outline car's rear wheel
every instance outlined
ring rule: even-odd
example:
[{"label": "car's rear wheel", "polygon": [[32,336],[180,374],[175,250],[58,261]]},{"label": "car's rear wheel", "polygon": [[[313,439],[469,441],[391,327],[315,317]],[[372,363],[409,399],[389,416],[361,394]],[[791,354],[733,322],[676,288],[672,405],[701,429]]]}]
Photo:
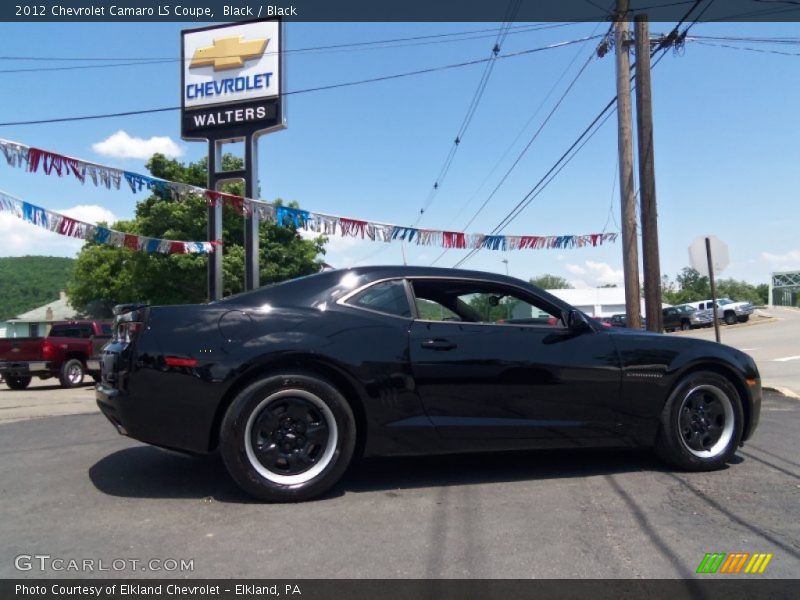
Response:
[{"label": "car's rear wheel", "polygon": [[22,390],[27,388],[32,380],[32,376],[16,376],[6,375],[5,378],[5,382],[8,387],[13,390]]},{"label": "car's rear wheel", "polygon": [[220,452],[229,473],[244,490],[260,498],[271,501],[303,501],[324,493],[340,479],[352,457],[355,445],[356,426],[351,408],[340,392],[328,382],[313,375],[299,374],[282,374],[267,377],[252,384],[237,395],[225,415],[220,430]]},{"label": "car's rear wheel", "polygon": [[681,330],[683,331],[687,331],[691,329],[691,325],[689,321],[684,320],[684,321],[681,322]]},{"label": "car's rear wheel", "polygon": [[660,430],[655,450],[665,461],[682,468],[694,471],[707,471],[721,468],[732,458],[741,440],[743,429],[743,412],[740,398],[735,386],[727,379],[715,372],[697,372],[689,375],[681,381],[671,395],[662,413]]},{"label": "car's rear wheel", "polygon": [[84,366],[80,359],[69,359],[63,363],[59,375],[59,380],[62,387],[67,388],[72,388],[80,386],[83,382],[84,376]]}]

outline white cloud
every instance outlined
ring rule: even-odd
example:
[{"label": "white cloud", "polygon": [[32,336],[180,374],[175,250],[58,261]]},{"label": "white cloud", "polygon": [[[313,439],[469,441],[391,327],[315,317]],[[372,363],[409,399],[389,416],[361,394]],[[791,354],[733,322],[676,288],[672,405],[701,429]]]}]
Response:
[{"label": "white cloud", "polygon": [[155,153],[160,153],[173,158],[182,156],[185,150],[168,136],[154,136],[147,139],[130,136],[125,130],[119,130],[104,140],[93,144],[92,148],[96,153],[106,156],[121,158],[149,159]]},{"label": "white cloud", "polygon": [[604,263],[591,261],[586,261],[586,265],[594,275],[595,280],[602,284],[622,284],[624,281],[624,273],[622,269],[613,269],[608,263]]},{"label": "white cloud", "polygon": [[584,275],[588,272],[584,268],[578,265],[572,264],[566,264],[566,270],[575,275]]},{"label": "white cloud", "polygon": [[788,271],[800,269],[800,250],[791,250],[783,254],[774,254],[767,252],[762,252],[761,255],[762,259],[769,263],[772,269],[778,271]]},{"label": "white cloud", "polygon": [[615,269],[607,263],[587,260],[582,265],[568,264],[566,266],[567,271],[574,275],[582,276],[580,279],[570,279],[570,283],[576,288],[596,287],[608,284],[622,285],[624,281],[623,269]]},{"label": "white cloud", "polygon": [[[83,240],[63,236],[21,220],[12,214],[4,212],[0,214],[0,237],[3,241],[1,255],[8,256],[40,255],[53,256],[74,256],[84,244]],[[103,221],[112,223],[117,220],[113,213],[104,207],[93,205],[79,205],[58,212],[79,220],[92,223]]]},{"label": "white cloud", "polygon": [[103,221],[110,225],[118,219],[111,211],[104,207],[97,205],[78,205],[59,212],[65,215],[78,220],[94,224]]}]

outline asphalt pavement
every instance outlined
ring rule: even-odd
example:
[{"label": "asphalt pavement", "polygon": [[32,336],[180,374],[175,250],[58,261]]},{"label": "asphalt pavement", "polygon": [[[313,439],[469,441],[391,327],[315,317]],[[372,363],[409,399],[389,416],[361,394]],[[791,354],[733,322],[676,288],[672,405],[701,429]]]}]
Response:
[{"label": "asphalt pavement", "polygon": [[[762,552],[775,554],[762,577],[796,577],[800,571],[800,462],[796,447],[800,426],[800,401],[767,392],[760,427],[729,468],[714,473],[687,473],[668,469],[649,453],[612,451],[527,452],[441,457],[371,459],[351,469],[341,484],[321,499],[292,506],[257,503],[236,488],[217,457],[193,458],[149,447],[117,435],[109,423],[97,413],[41,418],[0,425],[0,577],[165,577],[342,578],[468,578],[589,577],[626,578],[725,577],[721,575],[694,575],[706,552]],[[68,566],[70,560],[98,565],[124,565],[122,569],[97,572],[54,570],[53,565]],[[192,561],[192,570],[150,570],[150,559]],[[14,564],[33,564],[30,570],[18,571]]]},{"label": "asphalt pavement", "polygon": [[[800,398],[800,309],[777,307],[757,311],[773,318],[766,319],[753,318],[751,322],[730,326],[720,325],[721,342],[746,352],[754,358],[761,374],[763,385],[777,389]],[[715,340],[713,328],[705,328],[676,334],[711,340]]]}]

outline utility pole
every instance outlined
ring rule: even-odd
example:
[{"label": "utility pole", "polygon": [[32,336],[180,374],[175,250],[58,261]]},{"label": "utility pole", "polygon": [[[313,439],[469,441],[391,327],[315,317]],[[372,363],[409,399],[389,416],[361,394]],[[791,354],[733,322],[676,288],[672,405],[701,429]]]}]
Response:
[{"label": "utility pole", "polygon": [[630,85],[629,31],[628,21],[629,0],[617,0],[617,12],[615,20],[616,76],[618,124],[618,144],[620,177],[622,245],[626,308],[628,327],[637,329],[641,327],[641,308],[638,263],[638,246],[633,169],[632,116]]},{"label": "utility pole", "polygon": [[635,17],[636,68],[635,78],[639,166],[640,208],[642,235],[642,248],[647,330],[661,332],[663,327],[661,287],[655,179],[653,127],[652,116],[651,70],[648,15],[640,14]]}]

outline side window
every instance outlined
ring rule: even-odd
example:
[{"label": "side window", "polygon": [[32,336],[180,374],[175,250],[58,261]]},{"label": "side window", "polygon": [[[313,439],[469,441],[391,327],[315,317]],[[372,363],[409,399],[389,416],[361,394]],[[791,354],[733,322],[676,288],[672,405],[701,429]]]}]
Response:
[{"label": "side window", "polygon": [[524,292],[505,286],[489,283],[452,280],[418,280],[413,283],[416,304],[420,320],[453,321],[478,323],[558,326],[562,323],[556,307],[535,304],[524,296]]},{"label": "side window", "polygon": [[357,307],[383,313],[408,318],[412,317],[404,284],[402,280],[394,280],[377,283],[356,294],[347,300],[347,304]]},{"label": "side window", "polygon": [[421,320],[436,321],[461,321],[462,319],[455,313],[438,302],[417,297],[415,301],[418,315]]}]

